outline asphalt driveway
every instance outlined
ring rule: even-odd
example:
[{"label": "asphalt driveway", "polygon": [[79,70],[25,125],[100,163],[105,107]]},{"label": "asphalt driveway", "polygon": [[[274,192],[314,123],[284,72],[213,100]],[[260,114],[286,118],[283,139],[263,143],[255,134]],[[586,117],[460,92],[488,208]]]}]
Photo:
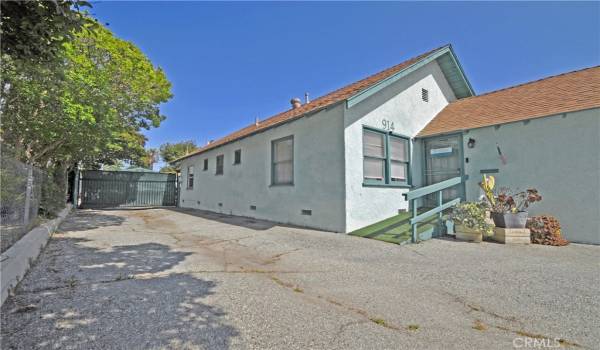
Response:
[{"label": "asphalt driveway", "polygon": [[399,246],[361,238],[285,226],[257,220],[188,210],[147,209],[103,211],[81,210],[72,215],[63,223],[15,294],[2,305],[1,325],[2,349],[223,349],[227,348],[276,349],[509,349],[544,342],[548,345],[597,349],[600,343],[600,247],[573,244],[565,247],[512,246],[490,243],[475,244],[439,239],[415,245]]}]

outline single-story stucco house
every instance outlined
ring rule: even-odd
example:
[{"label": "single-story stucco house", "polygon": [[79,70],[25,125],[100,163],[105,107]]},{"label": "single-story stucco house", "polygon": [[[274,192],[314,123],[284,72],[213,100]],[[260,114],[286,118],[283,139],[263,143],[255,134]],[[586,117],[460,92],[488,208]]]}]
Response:
[{"label": "single-story stucco house", "polygon": [[445,199],[458,198],[477,201],[481,194],[478,184],[483,174],[494,174],[498,185],[518,189],[537,188],[545,199],[530,209],[532,214],[552,214],[560,220],[565,238],[577,242],[600,244],[600,66],[563,74],[476,96],[452,48],[448,45],[423,54],[311,101],[292,100],[292,108],[274,116],[254,123],[177,160],[181,170],[180,206],[250,217],[344,233],[350,232],[408,210],[409,204],[402,195],[412,189],[460,176],[463,183],[444,191]]}]

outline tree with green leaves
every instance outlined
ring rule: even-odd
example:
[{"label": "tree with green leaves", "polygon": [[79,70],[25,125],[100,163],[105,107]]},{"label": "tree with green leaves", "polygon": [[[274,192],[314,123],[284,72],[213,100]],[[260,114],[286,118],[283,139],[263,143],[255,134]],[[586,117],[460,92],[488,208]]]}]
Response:
[{"label": "tree with green leaves", "polygon": [[0,1],[0,34],[2,38],[0,43],[2,54],[16,60],[20,59],[34,61],[48,61],[54,59],[62,50],[63,44],[74,40],[77,33],[86,28],[93,28],[96,21],[87,15],[86,8],[91,8],[91,4],[86,1],[66,0],[33,1],[28,0]]},{"label": "tree with green leaves", "polygon": [[[160,146],[159,151],[160,156],[165,163],[170,163],[177,159],[195,151],[199,149],[195,142],[191,140],[174,143],[165,143]],[[179,169],[175,166],[170,164],[160,169],[161,172],[170,173],[174,173]]]},{"label": "tree with green leaves", "polygon": [[[144,148],[146,139],[141,131],[159,126],[165,117],[160,113],[160,104],[171,98],[171,85],[162,70],[156,66],[132,43],[117,38],[105,27],[98,24],[79,31],[71,30],[69,40],[60,41],[60,49],[37,53],[49,59],[35,59],[37,51],[17,50],[2,52],[2,82],[0,101],[1,122],[0,127],[1,144],[13,148],[17,158],[25,162],[45,169],[55,177],[55,182],[66,190],[66,173],[74,164],[82,164],[86,167],[93,168],[123,160],[131,164],[148,162],[148,152]],[[4,33],[7,26],[3,21],[2,26]]]},{"label": "tree with green leaves", "polygon": [[10,87],[4,97],[2,128],[3,141],[13,145],[23,160],[42,167],[57,161],[71,163],[82,162],[92,167],[100,163],[110,163],[116,160],[136,161],[146,156],[145,137],[141,134],[141,130],[159,126],[164,117],[160,114],[159,105],[171,97],[170,84],[161,69],[154,66],[144,54],[133,44],[114,37],[106,28],[99,26],[92,31],[83,31],[77,34],[76,40],[63,44],[63,63],[59,66],[53,66],[29,64],[13,70],[6,70]]}]

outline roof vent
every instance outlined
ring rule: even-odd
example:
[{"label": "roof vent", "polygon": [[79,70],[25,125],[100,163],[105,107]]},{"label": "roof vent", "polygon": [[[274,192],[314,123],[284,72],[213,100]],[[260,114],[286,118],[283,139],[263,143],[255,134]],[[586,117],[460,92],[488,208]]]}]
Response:
[{"label": "roof vent", "polygon": [[296,97],[296,98],[291,99],[290,103],[291,103],[293,109],[299,108],[302,104],[301,100],[300,99]]},{"label": "roof vent", "polygon": [[309,97],[309,93],[307,92],[306,91],[304,95],[305,99],[305,104],[308,104],[310,101]]},{"label": "roof vent", "polygon": [[255,126],[258,126],[260,121],[259,122],[259,118],[257,116],[255,119]]}]

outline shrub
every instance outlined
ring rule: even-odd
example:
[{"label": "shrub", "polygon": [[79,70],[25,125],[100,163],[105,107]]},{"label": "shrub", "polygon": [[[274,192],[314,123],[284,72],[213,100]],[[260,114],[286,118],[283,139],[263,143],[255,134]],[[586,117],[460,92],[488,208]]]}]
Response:
[{"label": "shrub", "polygon": [[535,244],[558,246],[563,246],[570,243],[561,236],[561,227],[559,221],[555,217],[542,215],[543,216],[534,216],[528,219],[527,226],[530,230],[531,234],[531,242]]},{"label": "shrub", "polygon": [[55,217],[65,206],[66,200],[65,189],[55,175],[53,169],[49,169],[42,183],[41,194],[41,198],[39,210],[41,214],[49,218]]},{"label": "shrub", "polygon": [[477,230],[481,232],[485,235],[492,235],[494,226],[486,222],[486,207],[485,203],[477,202],[463,202],[453,207],[451,217],[455,224],[464,225],[469,228]]}]

